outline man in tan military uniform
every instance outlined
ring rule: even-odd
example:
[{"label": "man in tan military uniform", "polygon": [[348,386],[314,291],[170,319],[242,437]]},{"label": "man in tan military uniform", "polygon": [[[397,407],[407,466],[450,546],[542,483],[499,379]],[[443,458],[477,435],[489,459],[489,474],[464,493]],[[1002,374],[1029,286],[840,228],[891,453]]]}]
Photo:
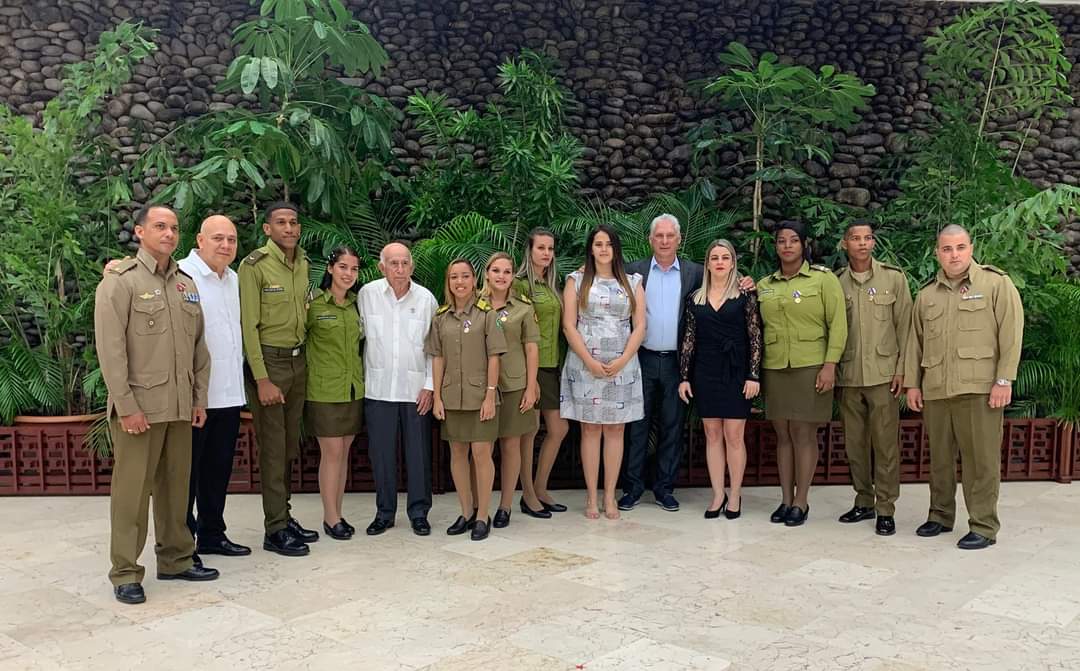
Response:
[{"label": "man in tan military uniform", "polygon": [[838,366],[837,383],[846,450],[856,497],[853,508],[838,518],[841,523],[853,523],[877,517],[876,534],[885,536],[895,534],[894,509],[899,490],[898,398],[902,392],[904,349],[910,321],[912,301],[905,275],[901,269],[872,258],[876,239],[870,222],[857,220],[847,227],[841,244],[850,263],[836,275],[845,294],[848,328],[846,347]]},{"label": "man in tan military uniform", "polygon": [[216,580],[218,571],[193,564],[194,541],[186,525],[186,517],[191,456],[192,426],[201,427],[205,421],[210,364],[198,291],[192,278],[182,272],[171,257],[180,237],[176,214],[167,207],[155,206],[138,211],[134,231],[142,244],[135,258],[121,261],[106,273],[95,294],[95,343],[102,373],[109,393],[107,405],[114,455],[111,489],[111,580],[117,601],[140,604],[146,600],[141,584],[146,569],[136,563],[146,541],[149,499],[153,495],[158,580]]},{"label": "man in tan military uniform", "polygon": [[929,537],[952,530],[955,515],[956,457],[960,453],[964,499],[968,510],[970,532],[957,543],[961,549],[980,549],[994,544],[1000,526],[997,511],[1004,408],[1011,402],[1011,382],[1015,379],[1021,351],[1024,315],[1018,291],[1003,270],[972,262],[973,245],[965,228],[950,224],[938,234],[936,254],[942,269],[917,294],[905,355],[905,383],[909,408],[923,412],[931,456],[931,497],[928,521],[918,528],[917,535]]},{"label": "man in tan military uniform", "polygon": [[300,426],[306,394],[306,369],[304,347],[309,290],[308,261],[299,244],[300,229],[296,205],[277,201],[267,207],[263,231],[270,241],[244,258],[239,267],[242,336],[245,358],[245,384],[248,404],[252,414],[259,454],[260,483],[264,512],[264,549],[287,556],[304,556],[310,551],[306,544],[318,540],[318,533],[303,528],[289,513],[291,465],[299,456]]}]

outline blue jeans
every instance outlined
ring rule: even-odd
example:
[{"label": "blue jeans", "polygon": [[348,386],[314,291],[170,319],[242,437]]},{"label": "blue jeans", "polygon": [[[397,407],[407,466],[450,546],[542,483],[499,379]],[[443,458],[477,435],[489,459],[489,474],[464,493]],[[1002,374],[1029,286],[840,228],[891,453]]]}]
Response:
[{"label": "blue jeans", "polygon": [[677,352],[658,353],[642,348],[638,352],[642,375],[644,404],[644,419],[629,423],[623,477],[623,492],[636,498],[641,496],[645,489],[645,464],[647,459],[650,430],[655,422],[657,431],[656,456],[656,474],[651,488],[657,497],[673,492],[682,455],[683,432],[687,406],[677,397],[680,378]]}]

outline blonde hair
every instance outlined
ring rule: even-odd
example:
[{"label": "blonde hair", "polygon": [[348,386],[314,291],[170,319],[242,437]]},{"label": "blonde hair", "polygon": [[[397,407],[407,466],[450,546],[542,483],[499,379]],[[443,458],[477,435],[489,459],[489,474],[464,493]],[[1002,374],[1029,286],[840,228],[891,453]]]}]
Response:
[{"label": "blonde hair", "polygon": [[[492,292],[491,288],[488,284],[487,273],[495,262],[499,260],[507,260],[511,266],[511,271],[513,268],[513,258],[506,252],[499,251],[494,253],[489,257],[484,266],[484,272],[481,279],[482,283],[480,291],[480,296],[485,297],[490,297]],[[512,292],[512,287],[509,287],[507,291],[509,296]]]},{"label": "blonde hair", "polygon": [[556,269],[556,255],[553,254],[551,264],[544,270],[542,275],[538,276],[534,270],[531,256],[533,247],[537,238],[542,237],[550,237],[554,243],[555,237],[550,230],[540,227],[531,230],[527,237],[522,261],[515,277],[523,279],[528,283],[529,298],[535,301],[534,286],[538,283],[546,285],[562,305],[562,296],[558,286],[558,275]]},{"label": "blonde hair", "polygon": [[444,304],[448,306],[453,310],[456,306],[452,292],[451,293],[449,278],[452,266],[459,264],[464,264],[468,266],[474,278],[474,287],[476,273],[471,263],[467,258],[459,257],[452,260],[446,267],[444,274]]},{"label": "blonde hair", "polygon": [[725,300],[737,298],[739,294],[738,284],[742,276],[737,269],[737,254],[731,242],[725,239],[713,240],[707,248],[704,259],[704,268],[702,285],[692,296],[693,304],[702,305],[707,304],[712,274],[709,265],[709,258],[713,250],[718,247],[728,250],[732,258],[732,267],[728,275],[724,293]]}]

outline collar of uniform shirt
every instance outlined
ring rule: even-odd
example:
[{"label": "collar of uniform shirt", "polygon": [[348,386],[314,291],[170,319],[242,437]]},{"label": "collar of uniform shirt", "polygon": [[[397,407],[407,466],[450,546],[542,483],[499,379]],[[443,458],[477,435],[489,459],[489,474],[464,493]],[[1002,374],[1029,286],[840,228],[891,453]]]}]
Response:
[{"label": "collar of uniform shirt", "polygon": [[663,269],[657,260],[655,256],[651,257],[650,271],[654,268],[661,270],[661,272],[667,272],[672,270],[679,271],[680,269],[679,259],[677,255],[676,255],[671,266],[667,270]]}]

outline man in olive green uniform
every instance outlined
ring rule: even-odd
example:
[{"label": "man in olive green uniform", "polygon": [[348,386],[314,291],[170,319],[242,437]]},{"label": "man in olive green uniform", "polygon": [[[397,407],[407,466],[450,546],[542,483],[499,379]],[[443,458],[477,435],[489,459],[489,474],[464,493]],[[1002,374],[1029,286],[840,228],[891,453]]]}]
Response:
[{"label": "man in olive green uniform", "polygon": [[1024,316],[1019,294],[1008,276],[1001,269],[972,262],[973,245],[965,228],[950,224],[938,234],[936,254],[942,269],[917,294],[905,354],[905,383],[909,408],[923,411],[931,455],[930,506],[928,521],[918,528],[917,535],[929,537],[952,530],[955,516],[956,458],[960,453],[964,499],[968,510],[970,532],[957,543],[961,549],[980,549],[994,544],[1000,526],[997,510],[1004,408],[1011,402],[1011,382],[1015,379],[1020,356]]},{"label": "man in olive green uniform", "polygon": [[158,580],[214,580],[219,571],[193,564],[194,541],[186,525],[186,517],[191,455],[192,426],[201,427],[206,419],[210,359],[203,335],[204,325],[198,292],[192,279],[181,271],[171,257],[179,239],[179,225],[175,213],[167,207],[155,206],[137,212],[134,229],[141,245],[135,258],[121,261],[108,271],[97,288],[95,300],[95,343],[102,374],[109,392],[107,408],[114,455],[110,507],[112,568],[109,575],[117,601],[132,604],[146,601],[141,583],[146,570],[137,563],[147,536],[149,499],[153,495]]},{"label": "man in olive green uniform", "polygon": [[310,552],[307,544],[318,539],[318,533],[303,528],[290,514],[289,504],[291,465],[299,455],[300,427],[306,394],[306,368],[304,350],[308,301],[308,260],[299,245],[300,227],[296,206],[277,201],[268,207],[262,228],[270,241],[244,258],[239,267],[241,310],[241,327],[245,357],[245,384],[259,451],[260,485],[263,503],[265,532],[264,549],[287,556],[303,556]]},{"label": "man in olive green uniform", "polygon": [[870,222],[857,220],[847,227],[842,243],[850,264],[839,271],[838,278],[845,295],[848,324],[848,340],[838,368],[839,403],[847,456],[856,497],[853,508],[838,518],[841,523],[853,523],[877,517],[876,534],[886,536],[895,534],[894,510],[899,491],[898,399],[902,392],[904,354],[912,304],[906,277],[901,269],[873,259],[874,233]]}]

